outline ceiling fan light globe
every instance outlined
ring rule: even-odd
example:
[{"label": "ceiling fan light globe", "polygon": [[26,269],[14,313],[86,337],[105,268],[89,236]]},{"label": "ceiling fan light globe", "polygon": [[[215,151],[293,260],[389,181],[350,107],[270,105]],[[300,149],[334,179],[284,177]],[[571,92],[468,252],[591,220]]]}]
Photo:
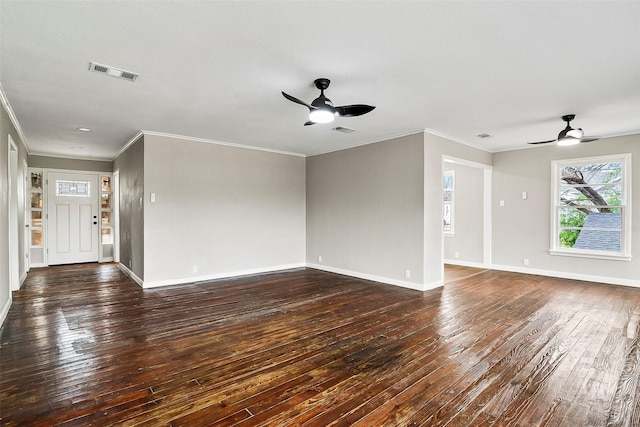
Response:
[{"label": "ceiling fan light globe", "polygon": [[576,129],[573,129],[569,130],[566,134],[566,136],[579,139],[583,137],[584,133],[582,129],[580,128]]},{"label": "ceiling fan light globe", "polygon": [[311,111],[309,115],[309,120],[315,123],[329,123],[333,121],[335,117],[335,115],[333,112],[326,109],[316,109]]},{"label": "ceiling fan light globe", "polygon": [[580,138],[576,138],[571,136],[566,136],[558,139],[557,144],[559,146],[569,146],[578,144],[581,142]]}]

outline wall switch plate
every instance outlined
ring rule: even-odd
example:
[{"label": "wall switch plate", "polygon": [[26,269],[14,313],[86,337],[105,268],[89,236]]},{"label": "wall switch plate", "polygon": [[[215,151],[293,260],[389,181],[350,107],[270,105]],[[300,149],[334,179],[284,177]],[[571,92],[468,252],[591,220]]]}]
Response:
[{"label": "wall switch plate", "polygon": [[528,196],[526,191],[523,191],[522,194],[522,199],[525,200],[527,199],[527,195]]},{"label": "wall switch plate", "polygon": [[198,269],[198,268],[197,266],[193,266],[192,269],[193,273],[197,273]]},{"label": "wall switch plate", "polygon": [[156,201],[156,194],[154,193],[150,193],[150,201],[151,203],[155,203]]},{"label": "wall switch plate", "polygon": [[499,205],[501,206],[499,207],[503,207],[505,206],[505,202],[504,200],[500,200]]}]

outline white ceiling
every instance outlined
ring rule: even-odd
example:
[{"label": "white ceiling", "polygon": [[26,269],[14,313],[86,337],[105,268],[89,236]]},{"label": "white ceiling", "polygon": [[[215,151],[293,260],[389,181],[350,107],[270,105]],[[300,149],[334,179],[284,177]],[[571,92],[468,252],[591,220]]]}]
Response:
[{"label": "white ceiling", "polygon": [[[552,139],[565,126],[560,117],[571,112],[578,115],[572,126],[584,128],[586,135],[610,136],[640,133],[640,2],[634,1],[527,1],[419,2],[397,1],[48,1],[0,0],[0,83],[24,133],[31,154],[110,160],[141,130],[173,134],[307,155],[312,155],[426,130],[493,152],[530,147],[525,142]],[[333,124],[303,127],[308,110],[281,97],[280,90],[309,102],[319,94],[312,81],[320,76],[332,79],[326,94],[337,105],[361,103],[377,106],[373,112],[357,118],[338,118]],[[88,71],[91,60],[141,74],[134,83]],[[354,128],[357,132],[344,134],[329,130],[337,125]],[[92,128],[91,134],[77,131],[78,127]],[[492,138],[478,139],[480,133],[492,134]]]}]

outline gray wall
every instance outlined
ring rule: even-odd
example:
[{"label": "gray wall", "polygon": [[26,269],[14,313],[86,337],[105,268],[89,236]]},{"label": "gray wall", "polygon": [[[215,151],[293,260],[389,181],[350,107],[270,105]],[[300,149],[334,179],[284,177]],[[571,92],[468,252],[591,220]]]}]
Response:
[{"label": "gray wall", "polygon": [[108,172],[112,172],[113,168],[113,161],[107,161],[85,160],[42,156],[33,155],[29,155],[28,160],[29,167],[40,168],[87,171]]},{"label": "gray wall", "polygon": [[[640,179],[640,135],[609,138],[586,144],[568,147],[549,146],[532,149],[503,152],[494,154],[493,206],[493,264],[498,267],[515,268],[523,268],[523,259],[528,257],[530,264],[527,269],[534,273],[538,270],[545,272],[565,273],[590,277],[607,277],[632,280],[637,284],[640,279]],[[632,153],[632,257],[631,262],[554,256],[547,253],[550,248],[551,161],[556,160],[614,154]],[[522,191],[528,191],[528,200],[522,200],[521,195]],[[499,200],[505,200],[505,207],[498,207]]]},{"label": "gray wall", "polygon": [[[444,257],[446,261],[479,264],[483,264],[483,226],[484,214],[483,210],[484,182],[484,169],[476,168],[458,164],[444,163],[444,171],[454,171],[455,175],[454,194],[454,235],[445,235],[444,242]],[[454,256],[457,251],[459,257]]]},{"label": "gray wall", "polygon": [[[302,157],[154,135],[145,135],[144,168],[145,286],[263,271],[305,265],[305,159]],[[150,203],[150,193],[155,193],[156,203]]]},{"label": "gray wall", "polygon": [[119,171],[120,188],[119,203],[119,230],[120,262],[132,271],[139,279],[144,280],[145,251],[144,244],[144,168],[145,138],[142,136],[114,161],[114,172]]},{"label": "gray wall", "polygon": [[[6,110],[3,105],[0,112],[0,229],[0,325],[4,320],[11,303],[11,293],[9,275],[9,237],[8,216],[9,210],[8,189],[9,147],[8,136],[10,134],[18,149],[18,167],[17,174],[20,181],[17,191],[25,191],[24,184],[27,172],[23,164],[27,157],[25,145],[12,123]],[[26,272],[26,264],[24,243],[25,217],[24,194],[18,193],[18,244],[19,276],[23,277]]]},{"label": "gray wall", "polygon": [[[424,204],[423,135],[421,133],[387,141],[307,158],[307,262],[325,268],[349,272],[387,280],[405,282],[421,285],[424,281],[423,266]],[[405,270],[411,270],[410,278],[405,278]]]}]

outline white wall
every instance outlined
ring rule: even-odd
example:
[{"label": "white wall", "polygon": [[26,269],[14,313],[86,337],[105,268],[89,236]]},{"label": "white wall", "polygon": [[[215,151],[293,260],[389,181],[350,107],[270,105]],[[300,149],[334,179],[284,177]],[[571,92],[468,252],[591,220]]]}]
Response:
[{"label": "white wall", "polygon": [[[145,287],[303,266],[305,259],[305,158],[295,156],[169,137],[144,134],[144,279]],[[151,192],[155,195],[155,203],[150,202]]]},{"label": "white wall", "polygon": [[[495,268],[540,274],[544,274],[640,286],[640,134],[622,137],[610,138],[569,147],[549,146],[494,154],[493,217],[493,262]],[[632,153],[632,258],[630,262],[555,256],[548,254],[550,248],[551,162],[556,160],[614,154]],[[528,191],[528,200],[522,200],[521,191]],[[529,259],[529,267],[523,266],[523,258]],[[500,200],[505,200],[505,207],[497,206]]]}]

